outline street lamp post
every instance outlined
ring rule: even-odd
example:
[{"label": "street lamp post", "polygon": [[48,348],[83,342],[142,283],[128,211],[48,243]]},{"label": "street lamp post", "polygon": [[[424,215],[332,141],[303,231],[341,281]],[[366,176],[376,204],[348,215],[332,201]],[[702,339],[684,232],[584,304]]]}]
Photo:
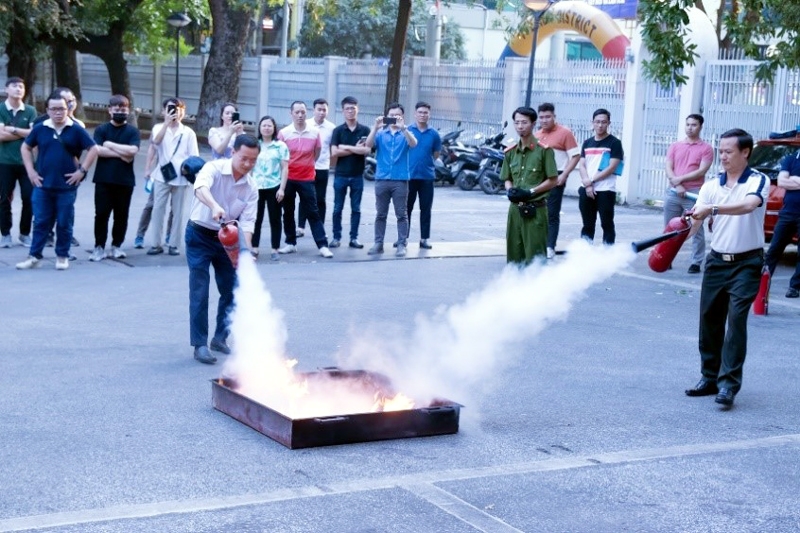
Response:
[{"label": "street lamp post", "polygon": [[167,19],[167,22],[176,29],[176,60],[175,83],[175,98],[179,98],[179,52],[180,30],[191,22],[191,19],[184,13],[176,13],[171,14]]},{"label": "street lamp post", "polygon": [[524,3],[527,8],[532,11],[534,25],[533,26],[532,45],[529,62],[528,77],[525,104],[526,107],[530,107],[535,60],[535,56],[537,47],[538,33],[541,19],[549,8],[559,0],[525,0]]}]

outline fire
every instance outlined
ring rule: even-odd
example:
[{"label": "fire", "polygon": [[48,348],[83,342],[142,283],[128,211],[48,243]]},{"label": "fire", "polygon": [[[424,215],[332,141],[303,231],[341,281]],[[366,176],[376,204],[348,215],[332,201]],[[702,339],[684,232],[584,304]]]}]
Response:
[{"label": "fire", "polygon": [[388,398],[379,391],[375,393],[375,401],[373,405],[373,412],[380,412],[409,410],[414,408],[415,402],[410,398],[402,393],[397,393],[393,398]]}]

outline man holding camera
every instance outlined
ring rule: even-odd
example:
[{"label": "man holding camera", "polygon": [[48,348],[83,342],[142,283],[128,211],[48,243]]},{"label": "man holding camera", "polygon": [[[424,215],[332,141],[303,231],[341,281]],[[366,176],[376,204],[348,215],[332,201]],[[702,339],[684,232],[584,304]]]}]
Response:
[{"label": "man holding camera", "polygon": [[515,130],[520,138],[518,142],[506,150],[501,173],[510,203],[507,221],[507,262],[524,266],[530,264],[536,256],[546,257],[548,216],[546,199],[548,191],[557,185],[558,172],[553,149],[541,144],[532,133],[537,120],[537,112],[529,107],[518,107],[512,115]]},{"label": "man holding camera", "polygon": [[390,201],[393,204],[397,221],[398,238],[396,256],[405,257],[409,226],[407,211],[408,183],[410,178],[409,157],[409,150],[417,145],[417,140],[404,124],[404,108],[398,103],[391,103],[388,108],[387,115],[377,117],[365,144],[370,148],[375,144],[377,152],[377,160],[375,180],[376,214],[374,244],[368,252],[370,256],[384,253],[384,238]]},{"label": "man holding camera", "polygon": [[[152,214],[154,239],[153,246],[148,250],[147,255],[157,255],[165,252],[162,246],[163,228],[167,202],[171,198],[172,223],[168,231],[170,238],[168,244],[168,255],[179,255],[178,248],[181,236],[180,227],[183,220],[183,207],[187,202],[190,189],[189,183],[179,171],[184,160],[191,156],[199,156],[197,138],[195,132],[181,123],[186,111],[184,102],[177,98],[168,98],[163,102],[164,122],[153,127],[150,148],[152,152],[148,157],[146,179],[152,177],[154,181],[154,205]],[[150,168],[154,159],[156,161],[155,168]]]}]

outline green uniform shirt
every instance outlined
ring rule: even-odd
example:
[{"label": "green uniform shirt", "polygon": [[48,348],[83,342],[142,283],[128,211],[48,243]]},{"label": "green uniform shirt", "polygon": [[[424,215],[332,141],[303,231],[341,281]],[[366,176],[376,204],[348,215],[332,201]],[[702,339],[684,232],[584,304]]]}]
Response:
[{"label": "green uniform shirt", "polygon": [[[36,112],[34,108],[26,104],[24,110],[18,111],[15,118],[8,109],[4,101],[0,105],[0,123],[9,126],[14,126],[20,129],[30,129],[36,117]],[[19,139],[5,142],[0,142],[0,164],[9,165],[23,165],[20,149],[25,137],[20,137]]]},{"label": "green uniform shirt", "polygon": [[[531,136],[531,143],[523,146],[520,142],[506,150],[501,172],[501,180],[506,181],[512,181],[514,188],[530,189],[540,184],[549,178],[554,178],[558,177],[558,172],[553,149],[539,143],[535,138]],[[534,200],[538,201],[546,197],[546,193],[537,196]]]}]

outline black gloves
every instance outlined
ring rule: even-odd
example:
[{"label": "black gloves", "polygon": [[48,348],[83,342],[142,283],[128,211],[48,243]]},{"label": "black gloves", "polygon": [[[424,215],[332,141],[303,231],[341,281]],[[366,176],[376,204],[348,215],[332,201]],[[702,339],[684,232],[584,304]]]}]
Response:
[{"label": "black gloves", "polygon": [[524,202],[530,201],[533,197],[533,195],[529,189],[524,189],[512,187],[513,188],[508,189],[507,194],[509,201],[513,203]]}]

